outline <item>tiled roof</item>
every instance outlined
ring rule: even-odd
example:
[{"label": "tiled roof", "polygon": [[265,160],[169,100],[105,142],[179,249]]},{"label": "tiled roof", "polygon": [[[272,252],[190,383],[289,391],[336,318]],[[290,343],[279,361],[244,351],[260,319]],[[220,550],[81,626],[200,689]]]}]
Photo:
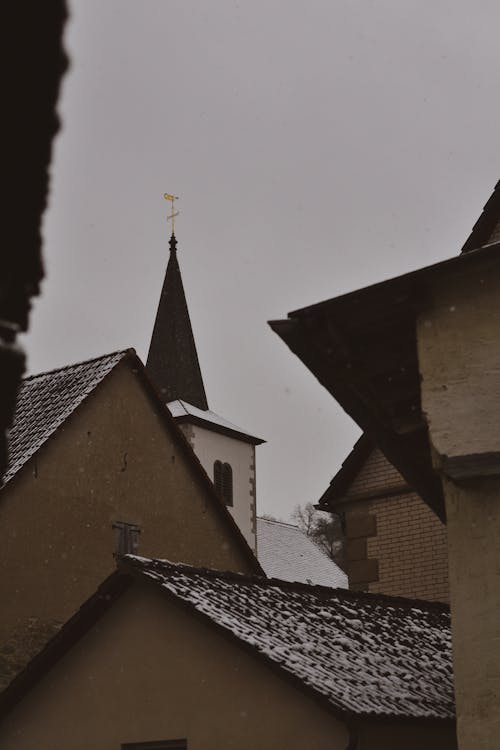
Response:
[{"label": "tiled roof", "polygon": [[3,480],[7,483],[108,374],[131,350],[125,350],[29,377],[23,380],[18,399],[13,425],[9,433],[9,463]]},{"label": "tiled roof", "polygon": [[397,717],[403,719],[452,719],[454,715],[450,620],[446,606],[411,600],[241,576],[237,574],[202,570],[161,561],[129,556],[122,561],[121,567],[155,583],[164,591],[228,635],[253,650],[269,664],[305,688],[336,712],[368,717]]},{"label": "tiled roof", "polygon": [[308,537],[296,526],[263,518],[257,518],[257,553],[259,561],[267,576],[287,581],[334,587],[348,588],[347,575]]},{"label": "tiled roof", "polygon": [[247,431],[237,426],[210,410],[203,410],[183,400],[178,399],[168,402],[167,406],[174,419],[181,421],[190,421],[201,425],[205,425],[208,429],[214,429],[224,433],[238,437],[252,444],[260,444],[266,441],[252,435]]}]

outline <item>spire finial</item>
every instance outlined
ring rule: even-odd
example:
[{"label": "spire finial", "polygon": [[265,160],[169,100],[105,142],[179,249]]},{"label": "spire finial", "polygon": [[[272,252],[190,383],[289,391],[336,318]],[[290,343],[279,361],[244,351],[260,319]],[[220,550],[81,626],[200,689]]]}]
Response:
[{"label": "spire finial", "polygon": [[[171,202],[171,211],[169,215],[167,215],[167,221],[171,221],[171,234],[175,241],[174,220],[175,216],[179,215],[179,211],[174,211],[174,204],[175,200],[178,200],[178,196],[173,196],[175,195],[165,193],[163,197],[167,200]],[[171,246],[172,244],[172,238],[171,240]]]}]

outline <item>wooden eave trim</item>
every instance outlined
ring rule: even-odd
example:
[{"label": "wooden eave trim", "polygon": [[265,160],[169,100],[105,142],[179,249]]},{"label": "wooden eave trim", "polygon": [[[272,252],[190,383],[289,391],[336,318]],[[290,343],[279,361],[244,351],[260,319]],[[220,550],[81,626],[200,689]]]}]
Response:
[{"label": "wooden eave trim", "polygon": [[265,443],[266,441],[248,434],[213,422],[209,420],[206,420],[201,417],[187,413],[182,415],[172,417],[177,424],[188,423],[199,426],[213,432],[235,438],[252,445],[259,445]]},{"label": "wooden eave trim", "polygon": [[414,464],[409,455],[410,450],[401,447],[404,437],[391,430],[384,424],[381,409],[377,410],[376,394],[369,400],[366,392],[356,384],[346,378],[337,378],[331,362],[327,360],[324,351],[315,345],[311,346],[310,329],[313,325],[312,321],[288,320],[269,322],[271,327],[284,341],[339,403],[342,407],[358,424],[403,476],[407,483],[412,486],[444,523],[445,515],[443,492],[439,478],[432,470],[429,457],[429,469]]},{"label": "wooden eave trim", "polygon": [[[396,302],[406,307],[405,301],[410,302],[416,292],[423,291],[434,278],[442,275],[445,279],[449,273],[468,274],[471,266],[482,265],[487,269],[500,263],[500,242],[484,246],[439,262],[377,283],[312,305],[297,309],[288,313],[288,320],[302,319],[324,311],[330,308],[340,308],[347,304],[353,304],[360,312],[368,304],[372,304],[377,301],[381,303],[381,309],[387,309],[390,304]],[[276,320],[268,322],[271,326],[281,324],[284,320]]]},{"label": "wooden eave trim", "polygon": [[345,495],[354,480],[375,447],[365,433],[362,433],[343,463],[340,469],[333,477],[328,487],[318,501],[318,506],[334,504]]}]

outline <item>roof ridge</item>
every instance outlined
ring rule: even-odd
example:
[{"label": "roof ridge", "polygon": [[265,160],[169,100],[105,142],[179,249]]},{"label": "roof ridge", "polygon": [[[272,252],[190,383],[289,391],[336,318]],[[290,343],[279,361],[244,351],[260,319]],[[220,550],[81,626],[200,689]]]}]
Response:
[{"label": "roof ridge", "polygon": [[126,554],[118,563],[118,568],[123,560],[123,562],[137,568],[134,562],[159,564],[172,569],[194,575],[202,575],[208,578],[216,578],[231,581],[239,581],[243,583],[256,584],[263,588],[273,586],[297,592],[317,593],[330,598],[335,595],[355,601],[379,601],[409,609],[419,606],[428,610],[437,610],[446,614],[450,609],[448,604],[440,602],[409,598],[378,593],[355,591],[347,589],[307,583],[286,581],[282,579],[263,577],[230,571],[223,571],[202,567],[198,567],[184,563],[176,563],[168,560],[156,558],[148,558]]},{"label": "roof ridge", "polygon": [[120,354],[124,356],[128,354],[136,355],[136,350],[132,347],[125,348],[127,349],[118,350],[80,361],[68,364],[30,375],[22,379],[22,383],[36,379],[47,375],[51,375],[57,372],[61,372],[71,368],[86,365],[94,362],[115,356]]},{"label": "roof ridge", "polygon": [[298,525],[276,519],[267,518],[264,516],[257,516],[257,519],[265,521],[271,523],[287,526],[298,529],[300,531],[302,531]]}]

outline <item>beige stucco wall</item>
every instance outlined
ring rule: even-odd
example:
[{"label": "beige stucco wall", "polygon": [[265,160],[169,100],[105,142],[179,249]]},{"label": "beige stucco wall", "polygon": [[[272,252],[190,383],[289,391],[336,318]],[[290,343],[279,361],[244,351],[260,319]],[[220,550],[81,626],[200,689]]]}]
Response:
[{"label": "beige stucco wall", "polygon": [[141,588],[127,593],[44,679],[0,726],[0,747],[4,750],[51,750],[69,747],[73,750],[119,750],[121,743],[187,738],[189,750],[339,750],[345,750],[348,740],[347,728],[300,691],[277,675],[265,665],[204,623],[158,594]]},{"label": "beige stucco wall", "polygon": [[449,560],[455,683],[457,707],[457,724],[461,750],[496,750],[500,745],[500,481],[497,477],[480,480],[469,480],[460,486],[450,480],[444,480],[448,528]]},{"label": "beige stucco wall", "polygon": [[460,750],[493,750],[499,747],[500,729],[500,478],[486,475],[500,474],[500,270],[493,265],[479,270],[468,267],[463,275],[436,280],[427,311],[420,318],[417,328],[419,363],[422,379],[422,404],[429,426],[434,465],[442,475],[447,515],[450,590],[459,745]]},{"label": "beige stucco wall", "polygon": [[500,451],[500,268],[471,269],[466,267],[466,273],[456,277],[438,278],[435,282],[428,308],[421,316],[418,325],[419,366],[422,377],[422,407],[427,417],[433,446],[438,456],[449,458]]},{"label": "beige stucco wall", "polygon": [[12,637],[20,643],[19,634],[26,626],[44,633],[48,622],[65,620],[114,568],[115,531],[110,527],[115,520],[137,523],[141,528],[139,553],[214,568],[250,572],[252,567],[233,531],[218,511],[204,481],[166,427],[131,368],[122,362],[94,393],[0,493],[0,524],[3,531],[0,549],[0,600],[2,604],[0,623],[0,679],[12,666]]},{"label": "beige stucco wall", "polygon": [[228,509],[252,549],[256,551],[256,519],[255,484],[255,447],[238,439],[203,428],[198,425],[191,425],[189,433],[189,440],[202,465],[212,480],[214,479],[214,462],[218,460],[229,463],[233,471],[233,506]]}]

